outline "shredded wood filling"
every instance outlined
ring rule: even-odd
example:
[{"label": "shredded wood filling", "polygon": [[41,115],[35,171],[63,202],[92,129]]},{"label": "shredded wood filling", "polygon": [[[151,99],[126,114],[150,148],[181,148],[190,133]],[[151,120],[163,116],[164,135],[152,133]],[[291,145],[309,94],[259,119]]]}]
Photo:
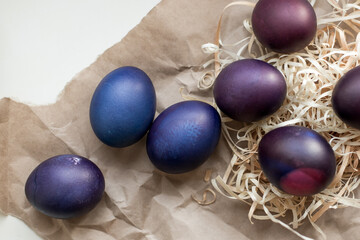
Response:
[{"label": "shredded wood filling", "polygon": [[[245,54],[254,58],[266,61],[282,72],[287,82],[287,95],[284,104],[276,113],[261,121],[249,124],[243,124],[236,128],[231,124],[234,120],[222,115],[222,130],[228,144],[233,152],[233,156],[229,163],[225,172],[210,181],[217,192],[229,198],[239,200],[249,205],[249,219],[268,220],[278,223],[303,239],[311,239],[302,235],[295,230],[308,220],[324,239],[326,234],[314,223],[328,210],[345,207],[353,207],[360,208],[360,200],[354,195],[354,191],[360,184],[359,164],[360,150],[360,131],[347,126],[335,114],[331,105],[332,90],[339,79],[348,71],[359,64],[360,58],[360,0],[352,1],[326,0],[332,7],[333,11],[323,16],[318,16],[318,30],[314,39],[304,51],[292,54],[278,54],[267,50],[257,41],[252,31],[249,19],[244,20],[243,24],[249,35],[231,46],[223,44],[220,37],[222,16],[219,21],[215,42],[202,45],[203,53],[214,55],[214,59],[204,64],[204,73],[198,84],[199,90],[207,90],[212,87],[216,77],[222,69],[232,62],[243,58]],[[271,184],[263,174],[257,159],[257,151],[260,140],[268,131],[287,125],[298,125],[310,128],[316,131],[326,138],[332,147],[337,157],[337,170],[333,182],[322,192],[313,196],[301,197],[290,195],[280,191]],[[224,15],[226,9],[237,6],[248,7],[254,7],[254,3],[243,1],[238,1],[230,4],[224,8]],[[287,223],[278,220],[287,214],[292,214],[292,221]],[[196,200],[200,204],[205,203],[207,190],[202,201]],[[317,0],[311,0],[310,4],[315,5]],[[221,113],[214,102],[210,103]],[[200,98],[196,97],[185,96],[189,99]]]}]

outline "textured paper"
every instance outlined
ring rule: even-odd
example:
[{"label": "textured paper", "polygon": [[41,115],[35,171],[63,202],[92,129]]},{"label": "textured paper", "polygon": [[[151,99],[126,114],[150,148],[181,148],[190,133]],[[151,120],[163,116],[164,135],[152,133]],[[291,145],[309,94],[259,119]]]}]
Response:
[{"label": "textured paper", "polygon": [[[200,239],[298,239],[298,237],[272,222],[254,220],[254,224],[250,223],[247,217],[249,206],[238,201],[226,199],[218,194],[216,203],[208,206],[201,206],[191,199],[191,194],[201,194],[209,184],[203,181],[206,169],[210,168],[214,171],[212,177],[222,173],[231,157],[230,151],[223,138],[209,160],[198,169],[190,173],[179,175],[166,175],[156,170],[148,159],[145,148],[145,138],[134,145],[123,149],[110,148],[99,142],[92,131],[89,121],[88,112],[92,94],[100,80],[113,69],[127,65],[137,66],[145,71],[153,81],[157,95],[157,114],[172,104],[183,100],[179,90],[183,86],[186,93],[200,96],[211,96],[211,90],[203,93],[197,89],[197,81],[202,74],[200,67],[208,58],[201,50],[201,45],[213,41],[219,16],[230,0],[162,0],[123,40],[106,51],[90,66],[82,71],[68,84],[56,103],[48,106],[28,106],[6,98],[0,101],[0,179],[1,184],[0,201],[1,211],[21,219],[43,238],[57,240],[84,239],[88,240],[133,239],[162,240]],[[99,205],[87,215],[69,220],[52,219],[36,211],[27,201],[24,194],[24,185],[29,174],[39,163],[52,156],[67,153],[79,154],[90,159],[98,165],[104,174],[106,183],[105,193]],[[360,213],[358,209],[347,208],[328,211],[317,223],[330,239],[359,239]],[[243,34],[234,27],[251,15],[248,8],[233,9],[224,31],[234,34]],[[308,223],[299,228],[300,233],[316,239],[320,237]],[[318,4],[317,13],[323,12],[323,6]]]}]

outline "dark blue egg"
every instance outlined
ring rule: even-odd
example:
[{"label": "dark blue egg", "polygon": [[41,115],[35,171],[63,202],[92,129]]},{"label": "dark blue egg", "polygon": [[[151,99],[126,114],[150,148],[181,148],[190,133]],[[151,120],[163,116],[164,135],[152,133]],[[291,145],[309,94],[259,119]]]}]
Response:
[{"label": "dark blue egg", "polygon": [[205,162],[214,150],[219,140],[221,131],[221,120],[217,111],[211,105],[198,101],[185,101],[173,105],[166,109],[157,117],[149,131],[147,139],[147,152],[150,159],[155,166],[162,171],[173,174],[188,172],[198,167]]},{"label": "dark blue egg", "polygon": [[93,130],[98,138],[104,143],[113,147],[126,147],[135,143],[141,139],[146,133],[150,127],[154,118],[156,107],[156,96],[154,87],[149,77],[141,70],[135,67],[125,66],[115,70],[106,75],[97,87],[92,98],[90,108],[90,120]]},{"label": "dark blue egg", "polygon": [[105,183],[103,175],[98,167],[91,161],[83,157],[75,155],[59,155],[46,160],[36,167],[29,176],[26,182],[25,189],[25,194],[31,205],[44,214],[54,218],[69,218],[79,216],[87,213],[95,207],[101,199],[105,188]]},{"label": "dark blue egg", "polygon": [[325,138],[316,132],[308,128],[297,126],[287,126],[278,128],[271,131],[262,138],[260,142],[258,151],[260,164],[263,171],[268,180],[277,187],[287,193],[300,196],[312,195],[320,192],[330,184],[334,177],[336,169],[336,161],[334,153],[330,145]]}]

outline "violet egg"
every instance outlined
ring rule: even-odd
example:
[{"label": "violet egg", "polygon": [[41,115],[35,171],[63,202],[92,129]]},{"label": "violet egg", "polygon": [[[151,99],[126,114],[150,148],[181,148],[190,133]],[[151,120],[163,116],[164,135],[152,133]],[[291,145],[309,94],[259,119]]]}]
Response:
[{"label": "violet egg", "polygon": [[349,71],[342,77],[340,79],[337,83],[333,91],[332,96],[332,106],[337,116],[344,122],[350,126],[355,128],[360,129],[360,83],[360,66],[357,66]]},{"label": "violet egg", "polygon": [[219,115],[215,108],[208,104],[198,101],[185,101],[173,105],[164,110],[155,120],[149,131],[146,146],[148,156],[155,167],[164,172],[172,174],[184,173],[195,169],[205,162],[214,150],[219,140],[221,131],[221,120]]},{"label": "violet egg", "polygon": [[214,97],[217,105],[221,111],[234,120],[245,122],[252,122],[260,120],[277,111],[281,106],[286,96],[286,82],[281,72],[271,65],[263,61],[254,59],[245,59],[233,62],[222,70],[215,80],[214,89]]},{"label": "violet egg", "polygon": [[91,161],[83,157],[75,155],[60,155],[47,159],[36,167],[29,176],[26,182],[25,189],[25,195],[32,206],[44,214],[51,217],[64,219],[79,216],[87,213],[95,207],[101,199],[104,191],[105,183],[103,175],[98,167]]},{"label": "violet egg", "polygon": [[275,129],[267,133],[260,141],[258,152],[259,161],[262,169],[265,175],[272,184],[286,193],[299,196],[306,196],[315,194],[321,192],[330,184],[334,177],[336,169],[336,162],[334,152],[326,139],[316,132],[308,128],[297,126],[287,126]]},{"label": "violet egg", "polygon": [[156,106],[156,96],[154,87],[150,79],[145,72],[138,68],[129,66],[125,66],[114,70],[104,77],[97,87],[93,95],[90,106],[90,121],[94,132],[99,139],[104,143],[113,147],[127,147],[139,141],[146,134],[152,123],[155,114]]},{"label": "violet egg", "polygon": [[310,3],[306,0],[259,0],[252,13],[252,17],[251,21],[253,30],[256,37],[261,44],[270,50],[281,53],[292,53],[304,49],[309,44],[316,34],[317,26],[317,21],[315,12]]}]

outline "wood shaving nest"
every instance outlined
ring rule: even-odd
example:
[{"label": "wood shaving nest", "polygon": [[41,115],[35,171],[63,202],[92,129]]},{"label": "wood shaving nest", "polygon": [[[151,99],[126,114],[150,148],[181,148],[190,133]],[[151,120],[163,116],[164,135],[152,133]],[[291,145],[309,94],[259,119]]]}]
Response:
[{"label": "wood shaving nest", "polygon": [[[198,84],[199,90],[206,90],[211,89],[218,73],[231,62],[241,59],[245,55],[268,62],[282,72],[287,82],[287,95],[283,106],[273,115],[259,122],[234,126],[234,121],[222,114],[222,130],[228,144],[233,152],[233,156],[224,174],[211,180],[212,184],[216,191],[229,198],[239,200],[249,205],[250,209],[248,215],[248,219],[269,220],[280,224],[303,239],[311,239],[302,235],[295,230],[308,220],[324,239],[326,234],[314,223],[328,210],[345,207],[353,207],[360,208],[360,199],[355,198],[354,191],[360,184],[359,164],[360,152],[360,131],[347,126],[335,114],[331,105],[331,97],[333,88],[341,76],[354,67],[359,65],[360,57],[360,0],[354,1],[343,1],[327,0],[334,10],[323,16],[318,16],[318,30],[314,39],[304,51],[291,54],[278,54],[264,49],[254,36],[249,19],[244,20],[243,24],[249,36],[233,44],[223,44],[220,37],[221,17],[218,26],[215,43],[207,43],[202,46],[204,53],[213,54],[214,58],[203,65],[204,69],[215,68],[204,73]],[[333,182],[322,192],[313,196],[301,197],[287,194],[274,187],[263,174],[257,159],[257,151],[260,140],[268,131],[287,125],[298,125],[310,128],[316,131],[328,140],[336,155],[337,161],[337,169]],[[230,4],[224,8],[223,15],[229,7],[239,6],[253,7],[254,3],[243,1],[238,1]],[[292,216],[292,221],[287,223],[280,221],[279,217],[284,217],[289,211]],[[201,202],[206,204],[206,191]],[[316,0],[311,0],[311,5],[316,4]],[[211,104],[216,107],[213,101]]]}]

